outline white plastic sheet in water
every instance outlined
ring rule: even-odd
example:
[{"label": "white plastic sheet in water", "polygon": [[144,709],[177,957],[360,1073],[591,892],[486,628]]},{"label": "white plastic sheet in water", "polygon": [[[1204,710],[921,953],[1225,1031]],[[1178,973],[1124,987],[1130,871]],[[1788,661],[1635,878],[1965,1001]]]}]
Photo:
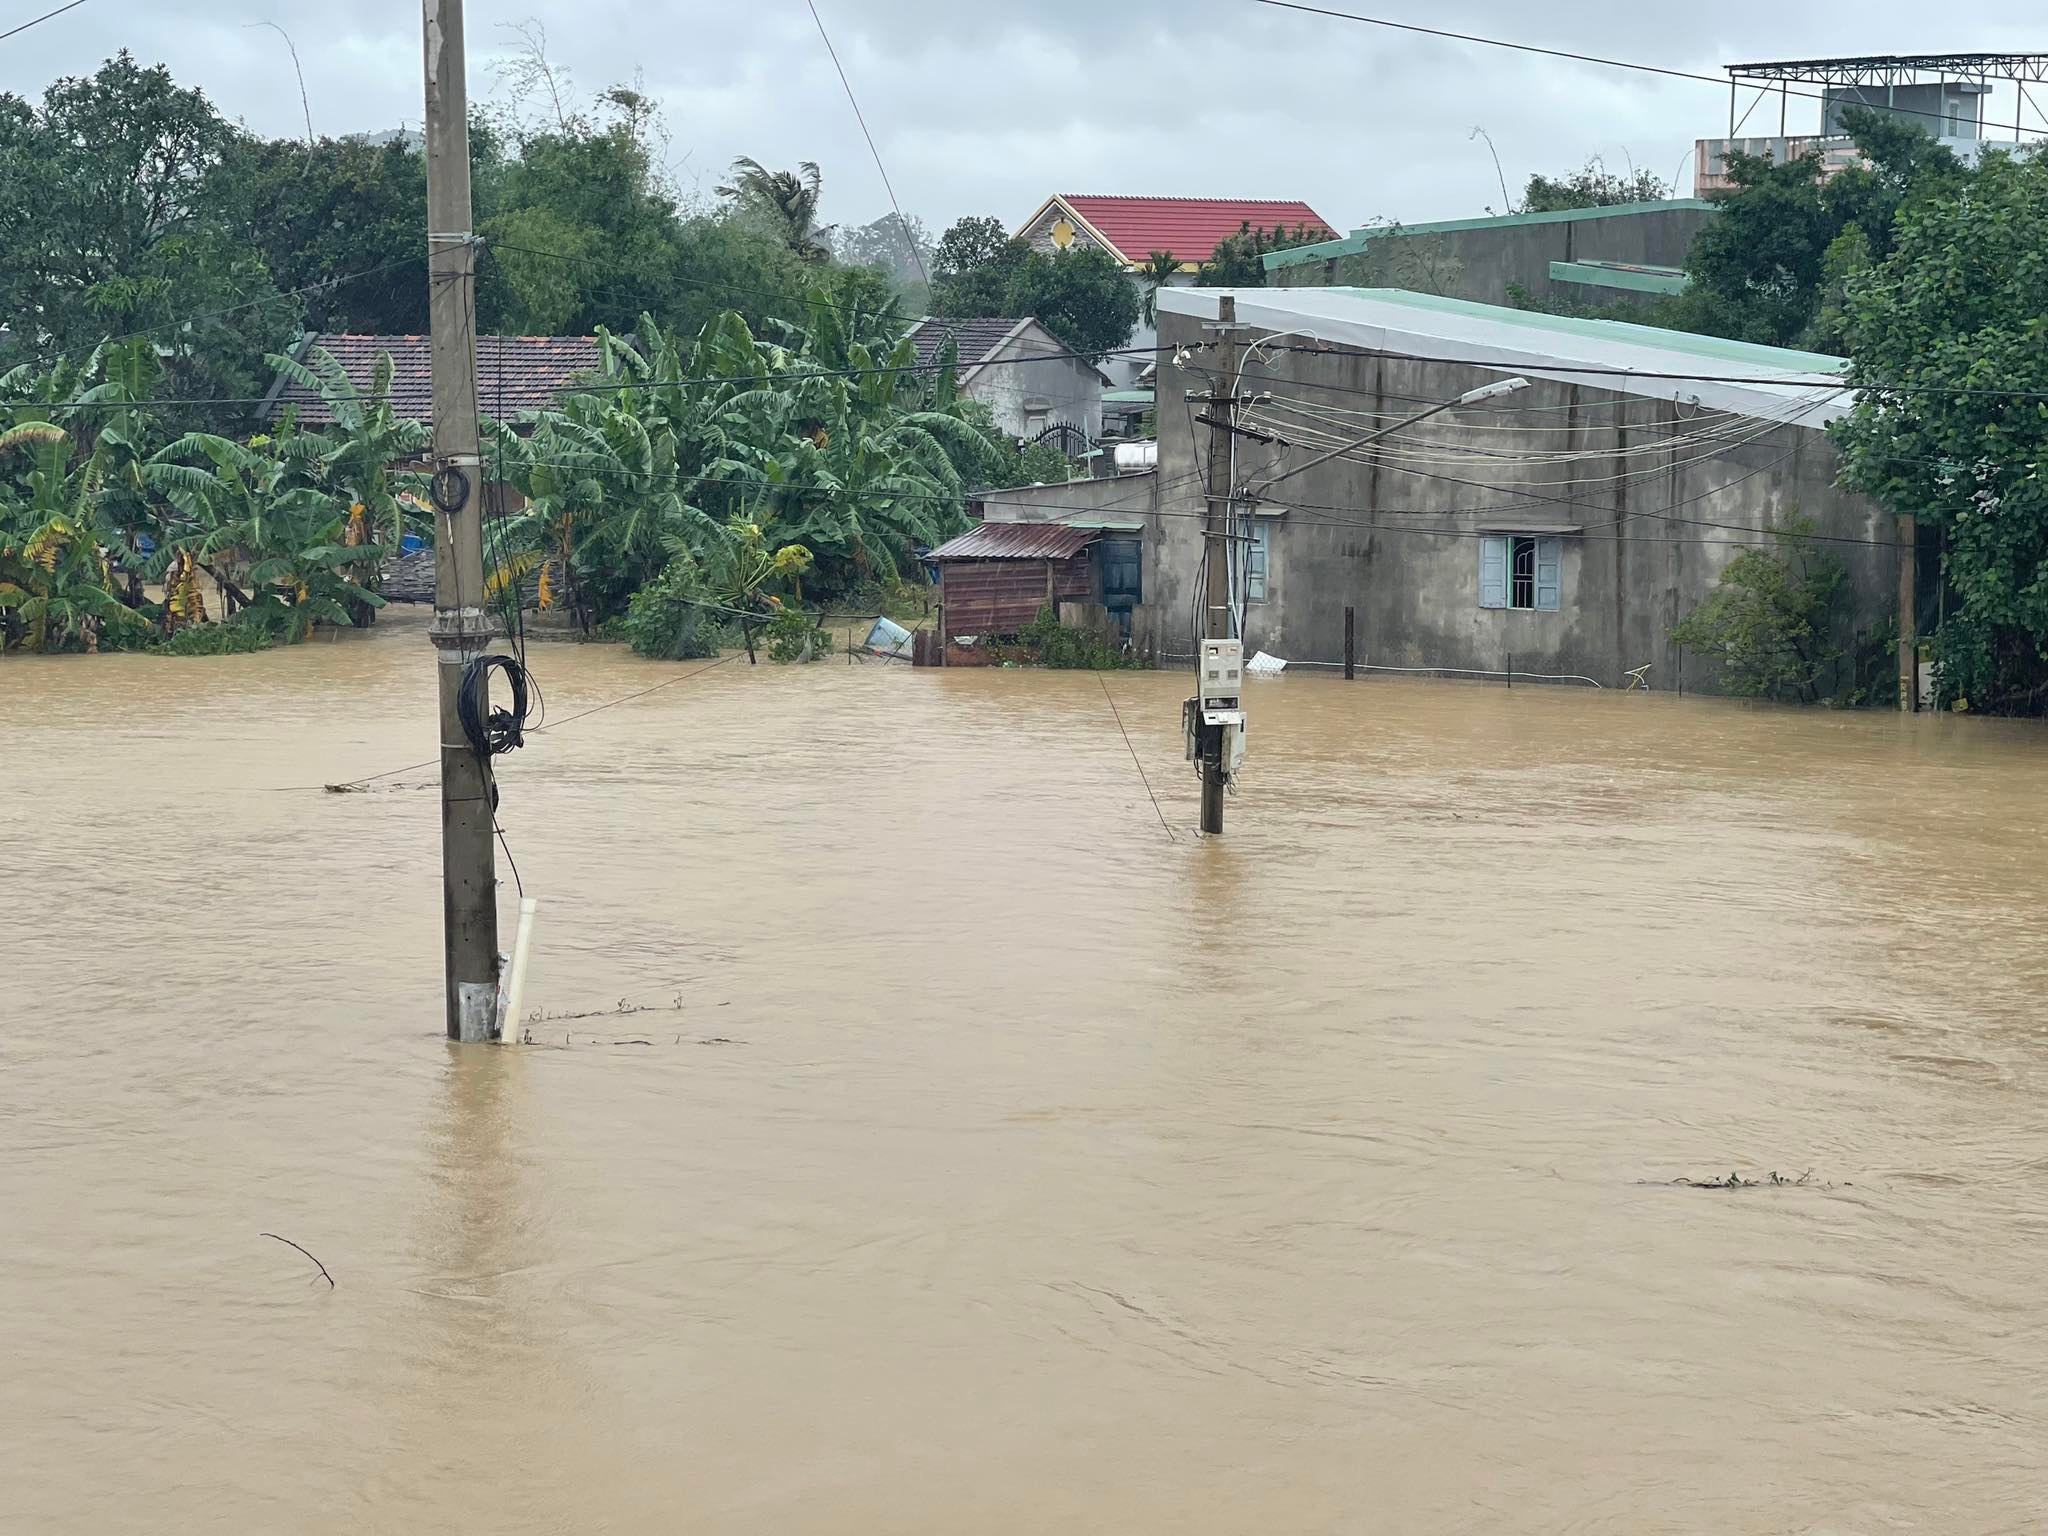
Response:
[{"label": "white plastic sheet in water", "polygon": [[1286,669],[1289,662],[1260,650],[1245,664],[1244,669],[1247,673],[1271,675],[1280,673]]}]

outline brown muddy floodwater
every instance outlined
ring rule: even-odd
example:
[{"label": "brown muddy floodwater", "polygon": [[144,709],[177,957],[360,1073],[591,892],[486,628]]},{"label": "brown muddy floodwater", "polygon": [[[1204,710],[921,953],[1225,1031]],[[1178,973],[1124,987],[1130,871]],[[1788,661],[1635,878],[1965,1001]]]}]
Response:
[{"label": "brown muddy floodwater", "polygon": [[[1184,676],[1121,675],[1109,683],[1180,839],[1168,842],[1093,675],[728,665],[547,734],[504,764],[504,827],[528,890],[543,898],[529,999],[538,1047],[457,1051],[441,1040],[437,801],[421,772],[346,797],[299,790],[430,756],[433,666],[418,622],[359,637],[219,661],[112,657],[0,661],[0,977],[0,1530],[14,1532],[963,1533],[2030,1533],[2048,1527],[2048,860],[2043,731],[1999,722],[1779,711],[1663,696],[1292,676],[1256,685],[1253,756],[1224,841],[1199,842],[1176,729]],[[556,718],[684,673],[607,648],[535,648]],[[1705,1192],[1667,1182],[1777,1170],[1811,1184]]]}]

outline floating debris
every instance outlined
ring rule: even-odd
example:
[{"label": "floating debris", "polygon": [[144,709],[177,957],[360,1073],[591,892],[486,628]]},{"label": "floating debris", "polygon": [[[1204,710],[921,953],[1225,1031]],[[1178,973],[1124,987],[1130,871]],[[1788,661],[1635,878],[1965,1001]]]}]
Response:
[{"label": "floating debris", "polygon": [[[1640,1185],[1673,1186],[1705,1190],[1725,1190],[1767,1187],[1807,1187],[1830,1191],[1836,1187],[1833,1183],[1815,1180],[1812,1169],[1796,1177],[1787,1177],[1773,1170],[1761,1178],[1747,1178],[1736,1172],[1731,1172],[1723,1178],[1701,1179],[1682,1177],[1666,1181],[1652,1180],[1637,1180]],[[1855,1187],[1845,1181],[1842,1187]]]}]

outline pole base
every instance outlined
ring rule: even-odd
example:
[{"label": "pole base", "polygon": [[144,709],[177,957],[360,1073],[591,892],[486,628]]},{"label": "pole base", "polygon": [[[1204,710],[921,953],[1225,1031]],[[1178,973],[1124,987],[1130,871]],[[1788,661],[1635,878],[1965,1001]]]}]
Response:
[{"label": "pole base", "polygon": [[495,983],[466,983],[459,983],[456,1039],[463,1044],[488,1043],[495,1038],[497,991]]}]

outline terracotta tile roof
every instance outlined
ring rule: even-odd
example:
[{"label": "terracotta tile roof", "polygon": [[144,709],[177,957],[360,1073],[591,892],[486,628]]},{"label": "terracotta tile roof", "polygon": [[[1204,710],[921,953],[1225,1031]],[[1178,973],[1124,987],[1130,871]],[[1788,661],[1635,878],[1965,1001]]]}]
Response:
[{"label": "terracotta tile roof", "polygon": [[1170,253],[1184,263],[1209,260],[1219,240],[1237,233],[1247,221],[1255,228],[1306,225],[1311,232],[1334,238],[1337,232],[1306,203],[1298,201],[1072,195],[1062,194],[1060,199],[1107,240],[1128,264],[1143,265],[1154,250]]},{"label": "terracotta tile roof", "polygon": [[[483,336],[478,338],[479,405],[486,416],[512,418],[521,412],[554,406],[565,387],[599,366],[599,344],[596,337],[513,337]],[[378,355],[388,351],[394,364],[392,400],[395,413],[402,419],[431,421],[432,386],[429,337],[417,335],[322,334],[311,337],[295,355],[310,365],[319,347],[333,355],[359,390],[368,391]],[[283,381],[262,407],[263,420],[275,420],[286,406],[296,406],[300,423],[317,426],[333,421],[332,413],[318,394],[293,381]]]},{"label": "terracotta tile roof", "polygon": [[934,318],[921,320],[909,335],[917,348],[917,360],[920,367],[935,364],[942,349],[945,336],[949,331],[955,336],[959,367],[963,370],[971,368],[986,358],[993,349],[1021,323],[1017,318],[982,317],[970,318]]}]

